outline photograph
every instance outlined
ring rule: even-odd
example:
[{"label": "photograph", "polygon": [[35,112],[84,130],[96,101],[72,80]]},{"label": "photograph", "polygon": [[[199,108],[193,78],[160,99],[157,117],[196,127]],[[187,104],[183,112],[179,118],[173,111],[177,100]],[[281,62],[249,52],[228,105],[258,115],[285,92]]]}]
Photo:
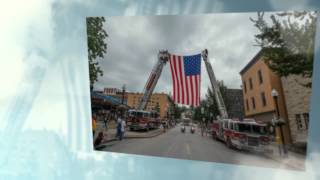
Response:
[{"label": "photograph", "polygon": [[86,22],[91,109],[92,139],[94,151],[111,152],[208,162],[303,171],[307,170],[305,166],[309,124],[310,100],[312,85],[313,63],[317,16],[315,11],[281,11],[275,12],[227,13],[185,15],[133,16],[87,17]]}]

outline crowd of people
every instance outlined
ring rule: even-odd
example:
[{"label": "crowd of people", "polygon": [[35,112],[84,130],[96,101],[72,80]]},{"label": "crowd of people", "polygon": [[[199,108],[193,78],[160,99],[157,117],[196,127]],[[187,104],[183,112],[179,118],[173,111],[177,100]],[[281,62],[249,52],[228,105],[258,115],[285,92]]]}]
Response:
[{"label": "crowd of people", "polygon": [[[108,134],[109,134],[110,137],[110,133],[108,133],[107,134],[110,124],[112,125],[111,129],[115,128],[116,132],[115,133],[115,138],[121,141],[123,140],[125,133],[127,124],[126,123],[126,114],[127,113],[118,111],[119,112],[115,112],[109,113],[111,112],[104,113],[94,112],[92,116],[92,130],[94,142],[94,147],[98,146],[104,142],[107,138]],[[166,132],[166,130],[176,125],[176,121],[166,121],[162,123],[161,123],[159,127],[163,132]],[[98,122],[100,122],[100,126],[98,128]],[[115,125],[112,123],[114,121]],[[103,125],[102,127],[102,123],[103,121]]]},{"label": "crowd of people", "polygon": [[[109,125],[108,125],[113,119],[116,123],[116,138],[121,141],[123,139],[126,127],[126,124],[124,114],[123,116],[121,112],[114,112],[112,113],[109,112],[105,113],[93,113],[92,118],[92,130],[94,141],[94,145],[95,147],[103,143],[104,139],[105,141],[107,137],[107,133],[103,133],[107,131],[108,131]],[[103,122],[104,126],[104,129],[98,129],[97,127],[98,121],[101,122]],[[97,137],[96,135],[97,131],[99,131]]]}]

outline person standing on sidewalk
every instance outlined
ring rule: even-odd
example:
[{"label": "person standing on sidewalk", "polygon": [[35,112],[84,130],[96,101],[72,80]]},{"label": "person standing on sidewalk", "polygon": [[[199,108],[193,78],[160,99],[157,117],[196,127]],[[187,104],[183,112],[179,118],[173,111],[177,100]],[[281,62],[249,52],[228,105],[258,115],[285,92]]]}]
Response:
[{"label": "person standing on sidewalk", "polygon": [[116,133],[116,137],[119,138],[120,136],[121,128],[121,124],[122,120],[120,116],[117,116],[117,122]]},{"label": "person standing on sidewalk", "polygon": [[93,138],[95,136],[96,126],[97,128],[96,121],[96,114],[93,114],[92,119],[92,126]]},{"label": "person standing on sidewalk", "polygon": [[108,121],[108,115],[105,114],[104,119],[103,119],[106,130],[108,129],[107,125]]},{"label": "person standing on sidewalk", "polygon": [[104,138],[104,136],[103,132],[99,132],[98,137],[95,139],[94,144],[94,148],[95,148],[101,144]]},{"label": "person standing on sidewalk", "polygon": [[125,132],[126,123],[124,119],[122,117],[121,121],[120,125],[121,123],[120,136],[119,135],[120,142],[122,140]]}]

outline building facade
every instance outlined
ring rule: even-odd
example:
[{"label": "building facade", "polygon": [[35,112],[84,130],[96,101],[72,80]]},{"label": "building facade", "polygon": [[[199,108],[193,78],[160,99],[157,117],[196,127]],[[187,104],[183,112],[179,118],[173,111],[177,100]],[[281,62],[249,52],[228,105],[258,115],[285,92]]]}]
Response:
[{"label": "building facade", "polygon": [[104,88],[104,89],[103,93],[107,95],[115,95],[121,93],[121,89],[115,88]]},{"label": "building facade", "polygon": [[123,100],[123,104],[127,104],[127,92],[123,92],[121,89],[115,88],[104,88],[103,94],[114,97],[115,98],[121,99],[122,102]]},{"label": "building facade", "polygon": [[232,118],[243,119],[245,115],[244,112],[244,108],[243,104],[244,104],[243,100],[243,96],[242,89],[227,89],[226,94],[228,106],[228,114],[229,118]]},{"label": "building facade", "polygon": [[[148,111],[157,110],[159,107],[160,117],[163,118],[167,118],[168,116],[169,110],[173,102],[168,94],[162,93],[155,93],[153,94],[152,94],[146,106],[145,110]],[[142,93],[127,93],[127,100],[128,106],[130,106],[132,108],[137,108],[141,99],[143,95]]]},{"label": "building facade", "polygon": [[309,108],[311,92],[311,88],[309,88],[303,85],[304,84],[311,81],[311,79],[296,75],[289,75],[291,76],[281,78],[282,82],[286,103],[291,134],[292,138],[292,142],[295,144],[306,144],[307,140],[309,125],[309,114],[310,108]]},{"label": "building facade", "polygon": [[245,113],[245,117],[249,118],[253,118],[258,121],[267,123],[271,123],[272,119],[274,119],[276,112],[276,104],[271,94],[272,90],[274,89],[279,93],[278,98],[279,112],[280,116],[287,124],[283,126],[285,139],[286,143],[291,142],[291,138],[288,120],[288,117],[283,89],[281,79],[277,74],[270,70],[268,66],[263,59],[261,50],[240,72],[241,78],[242,80],[243,98]]}]

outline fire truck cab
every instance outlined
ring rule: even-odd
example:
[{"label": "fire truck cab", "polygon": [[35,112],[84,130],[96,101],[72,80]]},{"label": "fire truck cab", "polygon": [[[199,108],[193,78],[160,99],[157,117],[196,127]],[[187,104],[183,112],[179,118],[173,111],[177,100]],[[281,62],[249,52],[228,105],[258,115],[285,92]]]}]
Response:
[{"label": "fire truck cab", "polygon": [[136,130],[144,130],[149,131],[147,130],[158,128],[160,123],[160,120],[157,113],[145,111],[132,109],[128,111],[128,114],[127,125],[131,131]]},{"label": "fire truck cab", "polygon": [[233,147],[238,149],[251,150],[262,152],[267,148],[264,147],[270,143],[270,139],[268,135],[267,129],[267,125],[262,123],[258,123],[253,119],[244,119],[243,121],[228,119],[219,120],[215,121],[212,125],[212,137],[224,141],[229,148]]}]

